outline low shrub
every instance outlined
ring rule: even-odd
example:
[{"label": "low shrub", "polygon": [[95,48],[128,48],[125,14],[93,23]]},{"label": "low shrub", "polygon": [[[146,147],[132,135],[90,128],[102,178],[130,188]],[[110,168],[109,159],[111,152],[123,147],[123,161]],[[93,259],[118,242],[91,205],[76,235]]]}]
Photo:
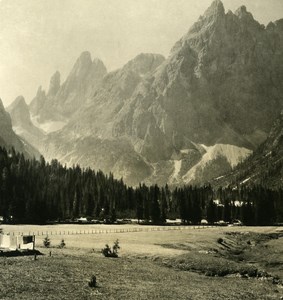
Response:
[{"label": "low shrub", "polygon": [[248,277],[256,277],[258,276],[258,272],[257,268],[246,266],[244,266],[239,269],[239,274],[243,276],[246,275]]},{"label": "low shrub", "polygon": [[102,254],[106,257],[111,257],[112,256],[112,252],[110,247],[107,243],[105,246],[106,247],[101,250]]},{"label": "low shrub", "polygon": [[212,266],[208,267],[206,271],[203,273],[207,276],[214,276],[223,277],[229,274],[232,274],[233,272],[233,270],[231,270],[228,268],[221,266],[217,267],[213,267]]},{"label": "low shrub", "polygon": [[44,238],[43,243],[44,247],[49,248],[51,244],[51,241],[49,237],[48,236],[48,235]]},{"label": "low shrub", "polygon": [[59,248],[62,249],[66,247],[66,243],[65,243],[64,239],[62,239],[59,245]]},{"label": "low shrub", "polygon": [[96,287],[97,282],[96,281],[96,276],[94,275],[93,274],[89,282],[88,283],[89,287]]},{"label": "low shrub", "polygon": [[119,240],[117,239],[114,243],[112,249],[110,247],[107,243],[105,246],[106,247],[101,250],[102,254],[106,257],[112,257],[117,258],[118,256],[118,251],[120,248],[119,244]]}]

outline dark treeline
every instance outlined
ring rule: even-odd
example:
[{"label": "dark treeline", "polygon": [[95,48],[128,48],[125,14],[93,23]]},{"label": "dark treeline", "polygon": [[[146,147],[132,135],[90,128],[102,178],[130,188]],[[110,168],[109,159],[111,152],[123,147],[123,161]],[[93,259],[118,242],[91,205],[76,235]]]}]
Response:
[{"label": "dark treeline", "polygon": [[222,220],[229,222],[237,219],[248,225],[265,225],[283,222],[283,189],[273,190],[259,186],[231,188],[213,190],[211,186],[196,187],[186,186],[170,190],[168,186],[160,187],[156,185],[148,187],[144,185],[134,188],[126,186],[123,181],[114,179],[112,174],[106,175],[100,171],[96,172],[90,169],[82,169],[78,166],[68,168],[60,164],[56,159],[47,164],[42,156],[40,160],[26,160],[22,154],[16,153],[13,149],[8,151],[0,147],[0,216],[4,216],[4,221],[11,221],[19,223],[44,223],[48,221],[63,220],[73,220],[80,217],[85,217],[113,222],[119,218],[135,218],[157,224],[162,224],[168,219],[180,218],[186,224],[198,224],[202,219],[206,219],[210,223]]}]

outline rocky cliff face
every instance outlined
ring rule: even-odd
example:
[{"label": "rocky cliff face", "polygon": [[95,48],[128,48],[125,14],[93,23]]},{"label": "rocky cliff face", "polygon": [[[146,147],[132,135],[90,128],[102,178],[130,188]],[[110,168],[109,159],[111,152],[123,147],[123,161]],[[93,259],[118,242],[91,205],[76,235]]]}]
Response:
[{"label": "rocky cliff face", "polygon": [[57,70],[53,75],[50,80],[49,91],[48,89],[47,97],[53,99],[56,95],[60,88],[60,74]]},{"label": "rocky cliff face", "polygon": [[23,153],[27,158],[38,157],[39,157],[40,153],[36,150],[25,141],[19,138],[15,133],[12,128],[12,124],[11,119],[9,113],[5,111],[1,98],[0,100],[0,146],[4,147],[8,149],[12,148],[12,147],[17,151]]},{"label": "rocky cliff face", "polygon": [[30,114],[29,109],[27,105],[23,96],[18,96],[14,101],[8,108],[7,106],[7,111],[8,111],[11,117],[13,126],[20,126],[23,124],[31,123],[30,118]]},{"label": "rocky cliff face", "polygon": [[31,102],[29,106],[29,107],[31,114],[35,115],[39,115],[39,114],[44,106],[47,99],[44,89],[43,91],[41,86],[40,86],[37,91],[36,95]]},{"label": "rocky cliff face", "polygon": [[280,84],[282,76],[282,64],[278,62],[283,59],[282,34],[279,22],[274,23],[272,33],[269,25],[266,29],[253,19],[243,6],[233,14],[230,10],[226,15],[221,1],[215,1],[207,11],[180,41],[172,48],[170,57],[150,76],[144,80],[132,96],[132,101],[127,105],[135,108],[124,109],[117,117],[114,129],[126,128],[127,133],[141,140],[141,152],[146,154],[148,142],[153,141],[157,135],[164,138],[151,147],[162,145],[162,149],[167,149],[164,158],[169,158],[175,150],[185,149],[187,140],[212,145],[218,142],[254,148],[265,139],[274,118],[278,112],[278,107],[282,107],[282,85]]},{"label": "rocky cliff face", "polygon": [[133,184],[143,180],[150,175],[152,169],[151,165],[147,163],[140,153],[137,152],[129,136],[121,131],[114,123],[120,111],[124,109],[126,103],[131,102],[131,98],[136,89],[143,80],[159,65],[165,60],[163,56],[155,54],[140,54],[128,63],[121,69],[110,73],[105,76],[96,90],[93,96],[88,100],[82,106],[73,116],[67,125],[59,132],[49,135],[48,139],[45,144],[45,154],[48,160],[52,157],[58,157],[63,161],[69,164],[78,163],[85,167],[90,166],[96,169],[100,169],[106,172],[113,171],[117,178],[123,177],[128,183]]},{"label": "rocky cliff face", "polygon": [[274,123],[270,132],[265,142],[261,144],[251,156],[241,164],[236,167],[233,171],[212,181],[212,184],[217,186],[221,185],[224,186],[230,184],[241,184],[245,185],[258,184],[274,188],[278,187],[282,187],[283,179],[283,111]]},{"label": "rocky cliff face", "polygon": [[58,91],[53,101],[52,106],[56,108],[62,115],[68,117],[80,108],[91,95],[94,90],[99,83],[107,72],[105,67],[102,61],[98,59],[91,60],[91,56],[89,52],[83,52],[75,64],[70,74],[62,86]]},{"label": "rocky cliff face", "polygon": [[92,62],[90,52],[83,52],[77,60],[65,82],[60,86],[60,73],[57,71],[51,78],[49,88],[47,95],[42,91],[40,87],[35,98],[32,101],[30,105],[30,109],[33,116],[36,117],[39,123],[43,123],[49,121],[57,121],[68,120],[72,114],[80,108],[92,94],[104,76],[107,72],[105,67],[101,60],[95,58]]},{"label": "rocky cliff face", "polygon": [[44,137],[44,132],[35,126],[32,122],[30,116],[30,112],[28,107],[25,101],[24,97],[20,96],[15,99],[15,100],[7,109],[10,115],[12,121],[13,129],[17,135],[21,136],[24,140],[29,142],[31,145],[37,149],[39,149],[41,144]]},{"label": "rocky cliff face", "polygon": [[[277,107],[282,107],[282,87],[280,83],[282,76],[282,65],[278,62],[283,59],[282,34],[278,21],[275,26],[272,34],[268,26],[266,29],[253,19],[243,6],[233,14],[230,10],[226,15],[221,1],[215,1],[206,12],[181,40],[177,42],[171,51],[171,55],[155,75],[152,87],[157,94],[154,103],[158,108],[159,114],[166,115],[167,123],[173,124],[164,129],[166,135],[173,137],[173,131],[177,131],[180,137],[180,142],[184,143],[185,138],[201,143],[212,145],[217,142],[226,143],[253,148],[263,141],[267,134],[274,118],[278,113]],[[265,114],[261,114],[264,109]]]},{"label": "rocky cliff face", "polygon": [[98,60],[92,61],[89,53],[83,53],[76,63],[67,80],[60,86],[57,78],[56,95],[51,97],[48,93],[39,115],[49,114],[49,119],[63,119],[67,124],[58,132],[48,135],[44,148],[44,153],[47,158],[57,158],[69,164],[78,163],[86,167],[99,168],[106,172],[113,171],[115,176],[124,178],[127,183],[136,185],[139,181],[165,183],[200,183],[229,170],[248,155],[266,138],[274,119],[283,106],[282,94],[283,90],[283,19],[269,24],[266,28],[258,23],[243,5],[235,12],[226,12],[221,1],[216,0],[182,38],[174,45],[168,58],[155,54],[143,54],[139,55],[119,70],[107,74],[102,62]]}]

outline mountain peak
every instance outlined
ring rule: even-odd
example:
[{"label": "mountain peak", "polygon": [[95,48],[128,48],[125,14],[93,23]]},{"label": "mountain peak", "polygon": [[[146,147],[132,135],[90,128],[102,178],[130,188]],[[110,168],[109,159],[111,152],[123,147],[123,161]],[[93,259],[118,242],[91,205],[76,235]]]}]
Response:
[{"label": "mountain peak", "polygon": [[90,63],[90,64],[92,63],[91,54],[89,51],[86,51],[82,52],[78,59],[78,61],[85,63]]},{"label": "mountain peak", "polygon": [[10,114],[12,110],[13,111],[16,110],[21,111],[25,111],[23,112],[29,111],[28,106],[25,101],[24,97],[22,95],[18,96],[7,108],[7,110]]},{"label": "mountain peak", "polygon": [[52,76],[50,80],[49,88],[48,92],[48,96],[51,97],[55,96],[58,91],[60,87],[60,72],[58,71],[56,71]]},{"label": "mountain peak", "polygon": [[224,9],[224,6],[221,0],[214,0],[211,5],[211,7],[219,8]]},{"label": "mountain peak", "polygon": [[19,95],[15,100],[14,102],[17,102],[19,104],[26,104],[24,97],[21,95]]},{"label": "mountain peak", "polygon": [[98,64],[102,64],[100,63],[104,64],[103,63],[99,58],[95,57],[92,62],[92,63],[97,65]]},{"label": "mountain peak", "polygon": [[247,13],[247,9],[245,5],[240,6],[237,10],[238,11],[243,13]]},{"label": "mountain peak", "polygon": [[206,11],[204,15],[204,17],[217,16],[223,16],[225,15],[225,11],[223,3],[219,0],[214,0],[211,5]]},{"label": "mountain peak", "polygon": [[16,136],[12,129],[12,127],[11,118],[9,114],[5,109],[2,101],[0,97],[0,129],[1,127],[0,136],[0,146],[4,146],[9,148],[12,146],[16,148],[19,151],[23,150],[23,146],[19,139]]},{"label": "mountain peak", "polygon": [[22,111],[28,111],[28,107],[23,96],[21,95],[17,97],[7,109],[8,112],[10,112],[16,109]]},{"label": "mountain peak", "polygon": [[93,62],[92,61],[91,55],[89,51],[85,51],[83,52],[82,52],[76,61],[69,76],[74,77],[72,76],[79,77],[84,77],[83,74],[85,75],[92,67]]},{"label": "mountain peak", "polygon": [[24,97],[19,95],[7,109],[11,117],[13,126],[17,126],[21,124],[26,124],[30,123],[30,114],[28,106],[25,101]]},{"label": "mountain peak", "polygon": [[[93,81],[95,77],[97,77],[97,73],[103,73],[98,77],[102,77],[107,71],[105,67],[103,62],[99,59],[95,57],[92,61],[91,55],[89,51],[83,51],[77,60],[71,72],[66,81],[62,86],[62,87],[67,84],[68,86],[68,82],[73,82],[73,80],[84,81],[92,78]],[[86,79],[88,78],[86,77],[92,77],[90,78]]]},{"label": "mountain peak", "polygon": [[252,19],[252,20],[254,19],[252,14],[249,12],[247,10],[246,6],[242,5],[244,6],[239,7],[235,12],[235,14],[238,18],[243,19],[243,18],[248,19]]},{"label": "mountain peak", "polygon": [[[82,106],[85,102],[91,95],[107,72],[106,68],[101,60],[97,58],[92,59],[89,51],[83,51],[80,55],[76,61],[72,69],[64,83],[59,87],[59,77],[57,77],[57,83],[58,91],[55,96],[52,102],[52,108],[50,107],[49,111],[56,109],[59,115],[69,118],[78,108]],[[47,106],[45,108],[47,111]]]},{"label": "mountain peak", "polygon": [[[20,136],[31,145],[37,147],[43,137],[43,132],[33,125],[31,121],[30,113],[28,105],[27,105],[23,96],[18,96],[14,101],[7,109],[12,123],[11,125],[14,132]],[[36,155],[38,156],[37,150]],[[26,146],[26,141],[25,144]]]},{"label": "mountain peak", "polygon": [[0,99],[0,111],[5,110],[4,107],[1,97]]},{"label": "mountain peak", "polygon": [[0,97],[0,126],[1,130],[0,135],[0,146],[1,144],[1,138],[3,138],[3,132],[4,134],[6,133],[2,131],[6,129],[4,128],[9,127],[10,130],[12,128],[11,119],[9,114],[5,109],[2,101]]},{"label": "mountain peak", "polygon": [[44,94],[45,96],[45,92],[42,88],[42,86],[39,86],[37,91],[36,96],[40,96]]},{"label": "mountain peak", "polygon": [[40,85],[37,91],[36,96],[34,97],[29,105],[30,111],[32,114],[33,115],[38,115],[40,110],[43,106],[46,100],[46,98],[45,91],[41,89],[43,88]]},{"label": "mountain peak", "polygon": [[[223,22],[225,19],[225,9],[222,2],[220,0],[216,0],[212,2],[212,3],[204,13],[204,14],[199,17],[198,21],[194,23],[186,34],[178,41],[174,45],[170,52],[170,56],[183,48],[186,53],[188,50],[188,46],[193,48],[198,47],[202,47],[203,45],[204,35],[209,39],[215,35],[213,33],[215,28],[220,29],[220,30],[225,27],[225,22]],[[189,40],[194,41],[189,43]],[[228,15],[232,13],[230,12]]]},{"label": "mountain peak", "polygon": [[92,68],[100,69],[100,70],[106,74],[107,72],[107,70],[102,60],[96,57],[95,57],[92,62]]}]

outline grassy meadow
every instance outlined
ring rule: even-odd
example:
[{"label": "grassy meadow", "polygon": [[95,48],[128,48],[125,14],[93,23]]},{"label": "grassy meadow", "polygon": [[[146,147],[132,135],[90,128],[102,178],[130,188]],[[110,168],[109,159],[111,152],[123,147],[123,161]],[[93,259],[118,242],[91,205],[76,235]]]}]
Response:
[{"label": "grassy meadow", "polygon": [[[219,227],[202,229],[190,227],[178,230],[165,230],[161,227],[159,231],[155,227],[153,231],[129,232],[112,232],[116,229],[151,228],[146,226],[130,225],[69,225],[35,226],[30,225],[16,226],[2,225],[4,232],[38,232],[42,235],[36,236],[36,248],[44,254],[35,260],[31,257],[0,258],[1,273],[0,288],[0,300],[17,299],[152,299],[196,299],[201,300],[236,299],[280,299],[283,295],[282,281],[283,273],[283,230],[275,227]],[[101,255],[100,251],[106,243],[112,245],[117,238],[120,242],[119,258],[106,258]],[[42,232],[54,232],[49,237],[51,241],[51,248],[43,248],[43,237]],[[97,279],[97,287],[91,289],[87,284],[93,274]],[[66,248],[62,249],[57,248],[62,238],[66,241]],[[87,234],[93,227],[102,233]],[[67,235],[68,230],[82,232],[79,234]]]}]

